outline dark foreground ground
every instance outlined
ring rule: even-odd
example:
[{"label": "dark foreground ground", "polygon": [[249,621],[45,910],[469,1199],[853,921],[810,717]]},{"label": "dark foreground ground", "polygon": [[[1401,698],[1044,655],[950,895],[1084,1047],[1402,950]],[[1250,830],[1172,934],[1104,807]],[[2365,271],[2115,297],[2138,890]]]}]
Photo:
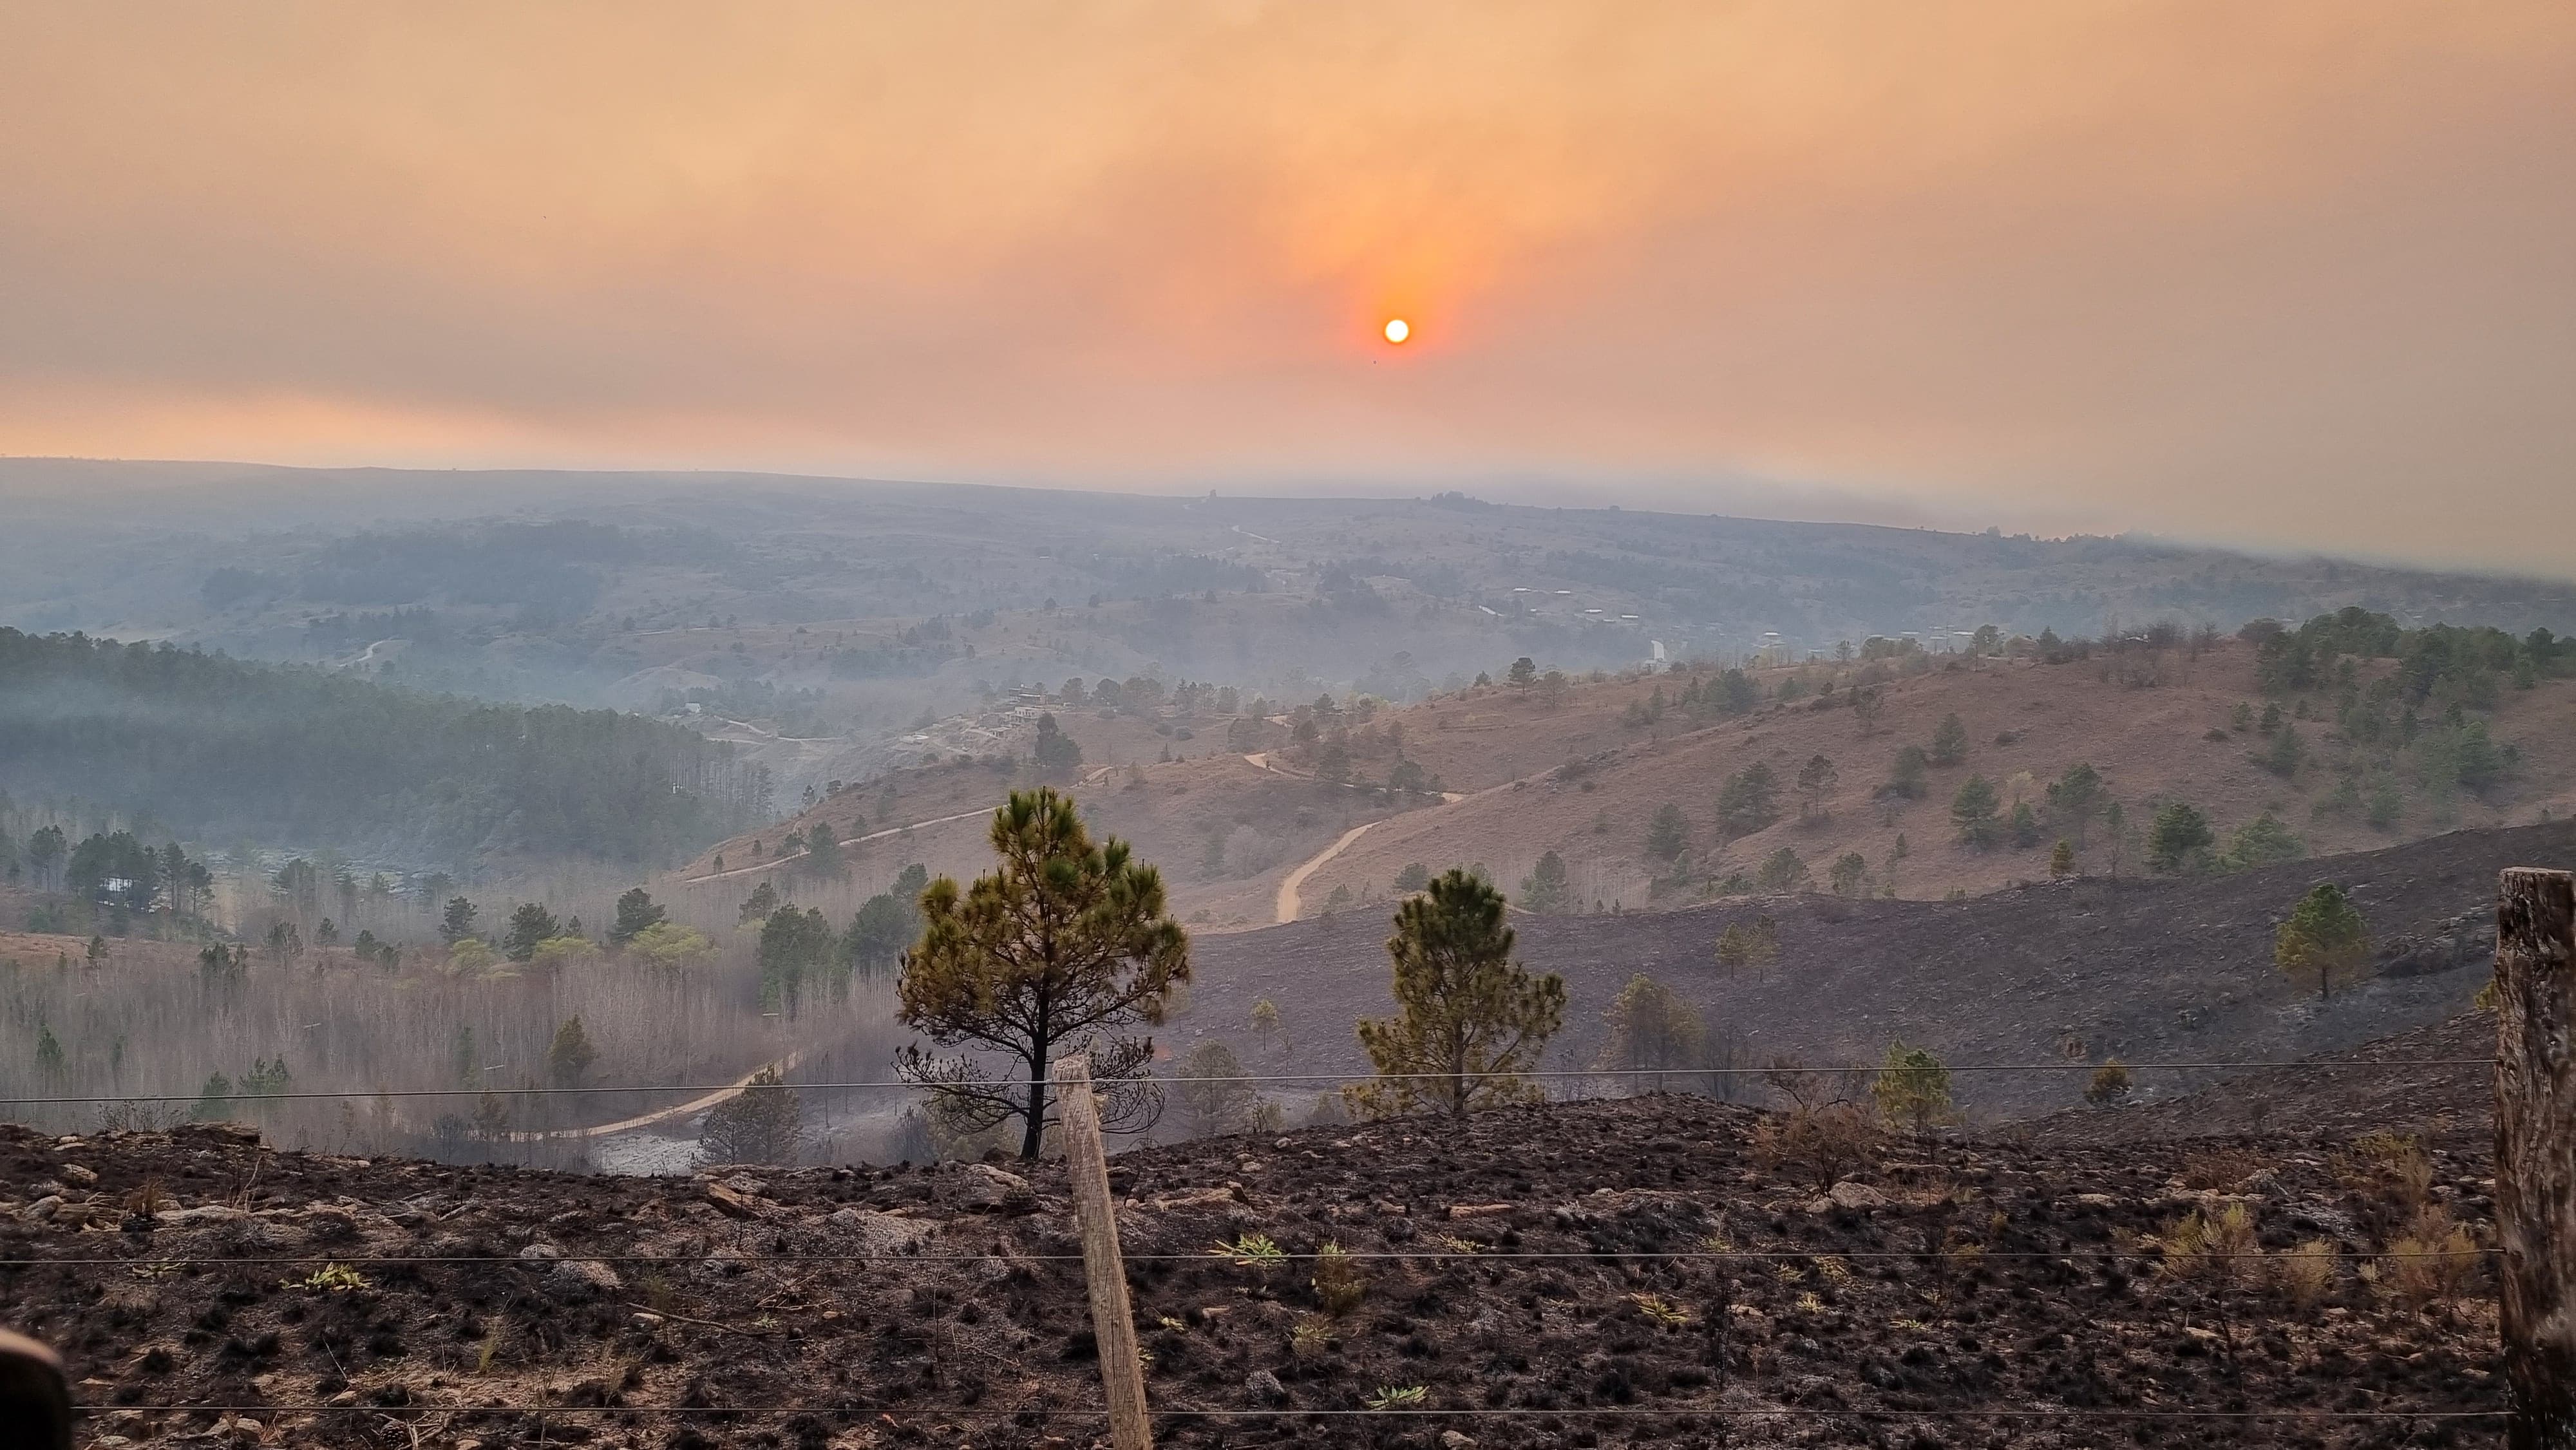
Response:
[{"label": "dark foreground ground", "polygon": [[[1160,1444],[1192,1446],[1735,1446],[2482,1445],[2501,1443],[2493,1419],[2418,1417],[2501,1405],[2489,1285],[2409,1290],[2400,1260],[2374,1258],[2430,1203],[2484,1236],[2490,1180],[2473,1136],[2437,1134],[2427,1156],[2282,1135],[2239,1139],[2083,1141],[2072,1118],[2014,1142],[1895,1144],[1852,1172],[1765,1162],[1751,1111],[1694,1097],[1659,1097],[1491,1112],[1461,1128],[1426,1120],[1199,1142],[1127,1156],[1114,1166],[1154,1406]],[[1096,1363],[1060,1169],[1041,1166],[1026,1183],[990,1168],[745,1170],[691,1179],[637,1180],[274,1153],[225,1128],[58,1139],[0,1131],[0,1318],[64,1349],[92,1412],[83,1443],[368,1446],[1089,1446],[1103,1434]],[[2177,1222],[2241,1205],[2266,1257],[2183,1260]],[[1260,1264],[1254,1233],[1299,1256],[1333,1242],[1361,1257],[1358,1299],[1327,1313],[1311,1258]],[[2277,1252],[2304,1241],[2336,1256],[2304,1291]]]}]

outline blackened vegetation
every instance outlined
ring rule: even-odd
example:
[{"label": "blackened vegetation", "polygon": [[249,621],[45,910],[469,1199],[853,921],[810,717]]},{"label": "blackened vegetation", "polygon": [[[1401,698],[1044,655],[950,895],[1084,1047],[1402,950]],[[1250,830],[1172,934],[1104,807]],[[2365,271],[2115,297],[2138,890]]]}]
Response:
[{"label": "blackened vegetation", "polygon": [[[2496,1410],[2494,1311],[2482,1276],[2448,1296],[2401,1298],[2338,1258],[2320,1286],[2217,1259],[2178,1271],[2159,1246],[2185,1218],[2244,1212],[2254,1247],[2375,1254],[2380,1204],[2352,1146],[2277,1140],[2048,1149],[1940,1140],[1897,1150],[1823,1195],[1756,1160],[1749,1109],[1664,1096],[1482,1113],[1463,1126],[1418,1119],[1139,1151],[1112,1164],[1153,1403],[1158,1409],[1358,1410],[1373,1400],[1437,1410],[1559,1410],[1559,1417],[1164,1419],[1165,1445],[1438,1446],[1452,1428],[1483,1446],[1730,1445],[2498,1444],[2493,1420],[2030,1418],[2031,1412]],[[1101,1402],[1079,1262],[1062,1173],[1049,1163],[1026,1185],[989,1167],[730,1171],[720,1180],[639,1181],[263,1153],[206,1129],[64,1142],[16,1131],[0,1137],[0,1183],[65,1190],[47,1216],[0,1214],[0,1258],[108,1254],[132,1264],[0,1269],[0,1315],[63,1346],[108,1432],[142,1439],[204,1429],[208,1417],[114,1405],[314,1403],[345,1394],[427,1434],[534,1443],[542,1406],[789,1406],[797,1416],[547,1415],[548,1437],[656,1445],[1089,1443],[1099,1421],[1041,1417]],[[2434,1147],[2406,1192],[2485,1233],[2484,1156]],[[276,1412],[270,1436],[301,1445],[387,1444],[385,1414]],[[1363,1288],[1330,1301],[1313,1286],[1317,1260],[1207,1251],[1256,1236],[1293,1255],[1350,1250]],[[262,1253],[339,1254],[364,1282],[312,1280],[321,1265],[196,1267],[182,1258]],[[154,1179],[183,1206],[145,1228],[127,1206]],[[372,1255],[499,1256],[504,1262],[367,1265]],[[942,1414],[967,1407],[1032,1412],[1018,1421]],[[1768,1258],[1634,1258],[1712,1249]],[[1396,1250],[1453,1254],[1437,1261],[1366,1258]]]}]

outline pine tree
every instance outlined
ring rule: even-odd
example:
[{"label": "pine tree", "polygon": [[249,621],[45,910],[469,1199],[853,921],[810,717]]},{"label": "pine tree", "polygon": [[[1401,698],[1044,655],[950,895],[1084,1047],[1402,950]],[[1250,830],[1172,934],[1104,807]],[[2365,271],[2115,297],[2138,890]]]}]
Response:
[{"label": "pine tree", "polygon": [[2162,874],[2178,874],[2201,863],[2216,840],[2205,816],[2187,803],[2174,801],[2158,811],[2150,827],[2147,844],[2147,863],[2150,870]]},{"label": "pine tree", "polygon": [[451,947],[460,940],[473,934],[479,911],[471,901],[461,896],[454,896],[447,901],[439,930],[442,943]]},{"label": "pine tree", "polygon": [[1652,976],[1634,974],[1604,1015],[1610,1034],[1597,1061],[1603,1069],[1626,1072],[1659,1071],[1698,1065],[1706,1045],[1706,1026],[1698,1010]]},{"label": "pine tree", "polygon": [[1161,875],[1114,838],[1094,846],[1069,797],[1043,787],[1013,794],[995,816],[990,839],[1001,865],[963,891],[948,877],[932,882],[919,898],[925,924],[921,942],[907,957],[898,992],[903,1023],[943,1048],[966,1044],[1011,1056],[1020,1071],[1016,1084],[990,1080],[969,1054],[937,1059],[912,1046],[900,1058],[905,1075],[937,1089],[936,1106],[951,1122],[975,1131],[1020,1119],[1023,1159],[1036,1159],[1049,1116],[1049,1080],[1055,1058],[1068,1050],[1088,1055],[1109,1126],[1149,1127],[1158,1105],[1141,1075],[1153,1058],[1151,1038],[1127,1035],[1130,1026],[1160,1024],[1169,992],[1190,978],[1188,935],[1167,913]]},{"label": "pine tree", "polygon": [[1670,862],[1678,860],[1689,847],[1689,827],[1685,815],[1677,804],[1668,802],[1658,809],[1651,822],[1646,840],[1646,854],[1655,860]]},{"label": "pine tree", "polygon": [[1945,715],[1936,727],[1928,755],[1932,763],[1943,766],[1951,766],[1964,762],[1968,749],[1968,735],[1961,717],[1954,712]]},{"label": "pine tree", "polygon": [[2367,959],[2369,944],[2366,923],[2341,887],[2333,883],[2320,883],[2303,896],[2276,932],[2275,965],[2294,978],[2314,976],[2321,1001],[2328,999],[2335,980],[2352,975]]},{"label": "pine tree", "polygon": [[541,902],[525,902],[514,908],[503,939],[504,955],[511,961],[525,963],[532,959],[539,944],[560,934],[560,926],[557,919]]},{"label": "pine tree", "polygon": [[580,1017],[575,1015],[564,1020],[553,1036],[546,1054],[546,1064],[550,1082],[557,1087],[580,1087],[599,1056],[587,1037]]},{"label": "pine tree", "polygon": [[2075,853],[2071,842],[2062,836],[2053,845],[2049,859],[2049,874],[2052,879],[2063,879],[2074,874],[2076,869]]},{"label": "pine tree", "polygon": [[1760,830],[1776,820],[1777,778],[1767,763],[1758,762],[1730,775],[1721,788],[1717,800],[1717,818],[1722,838],[1730,839]]},{"label": "pine tree", "polygon": [[654,901],[646,890],[639,886],[626,891],[617,900],[609,941],[612,948],[623,948],[639,934],[666,920],[666,910]]},{"label": "pine tree", "polygon": [[1962,842],[1980,850],[1993,846],[2001,838],[2003,827],[1999,814],[1999,796],[1993,785],[1981,775],[1972,775],[1960,788],[1954,797],[1950,811],[1952,821]]},{"label": "pine tree", "polygon": [[1516,935],[1505,923],[1505,899],[1488,884],[1455,868],[1400,905],[1388,946],[1399,1016],[1359,1022],[1359,1038],[1380,1076],[1350,1093],[1354,1105],[1375,1116],[1431,1108],[1461,1119],[1474,1109],[1533,1098],[1537,1090],[1518,1074],[1535,1066],[1545,1042],[1561,1027],[1567,996],[1561,977],[1533,975],[1512,959]]},{"label": "pine tree", "polygon": [[1561,856],[1552,849],[1544,853],[1529,875],[1521,882],[1521,903],[1524,909],[1536,915],[1560,914],[1573,906],[1569,872]]}]

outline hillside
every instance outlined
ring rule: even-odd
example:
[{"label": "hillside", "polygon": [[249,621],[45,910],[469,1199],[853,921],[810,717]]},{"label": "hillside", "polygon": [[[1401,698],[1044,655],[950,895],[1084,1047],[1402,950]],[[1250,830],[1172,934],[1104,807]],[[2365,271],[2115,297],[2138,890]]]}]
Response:
[{"label": "hillside", "polygon": [[[2176,1445],[2224,1442],[2335,1447],[2392,1443],[2369,1411],[2491,1412],[2499,1406],[2491,1305],[2473,1271],[2460,1298],[2410,1299],[2383,1264],[2376,1288],[2355,1271],[2405,1223],[2400,1207],[2337,1166],[2335,1143],[2277,1136],[2214,1155],[2180,1144],[2046,1147],[1975,1141],[1867,1156],[1843,1176],[1759,1151],[1759,1115],[1699,1097],[1656,1097],[1489,1112],[1459,1126],[1416,1119],[1137,1151],[1114,1161],[1122,1236],[1162,1444],[1410,1447],[1784,1443]],[[1096,1359],[1061,1168],[761,1168],[649,1181],[270,1152],[226,1127],[55,1139],[0,1127],[0,1255],[36,1261],[0,1277],[0,1317],[62,1347],[98,1431],[152,1444],[216,1430],[239,1441],[373,1447],[390,1430],[463,1440],[717,1446],[1074,1445],[1099,1433]],[[2294,1301],[2269,1273],[2199,1272],[2169,1251],[2176,1221],[2225,1202],[2250,1209],[2264,1251],[2317,1240],[2322,1275]],[[1252,1234],[1304,1256],[1329,1242],[1358,1255],[1350,1302],[1323,1303],[1307,1258],[1267,1271],[1208,1251]],[[2488,1217],[2484,1155],[2473,1147],[2427,1160],[2432,1198],[2477,1232]],[[2487,1419],[2432,1421],[2446,1445],[2499,1444]]]},{"label": "hillside", "polygon": [[252,836],[397,861],[463,865],[497,857],[562,855],[653,865],[679,857],[758,811],[758,783],[728,748],[675,725],[607,711],[501,706],[398,689],[327,671],[247,662],[168,647],[0,629],[0,787],[31,800],[70,795],[157,820],[193,839],[230,843]]},{"label": "hillside", "polygon": [[[2318,855],[2364,849],[2437,831],[2576,814],[2576,679],[2501,693],[2487,729],[2521,755],[2514,776],[2485,794],[2429,787],[2399,764],[2386,775],[2402,806],[2384,828],[2342,793],[2372,757],[2316,722],[2288,721],[2304,742],[2304,763],[2286,779],[2261,763],[2271,738],[2232,727],[2239,707],[2264,710],[2253,650],[2230,640],[2191,659],[2177,649],[2136,676],[2112,662],[1960,661],[1883,682],[1875,721],[1846,707],[1858,669],[1845,669],[1835,695],[1767,705],[1739,718],[1701,726],[1673,711],[1654,725],[1628,718],[1629,707],[1683,687],[1669,678],[1574,687],[1553,704],[1536,691],[1478,690],[1400,713],[1405,753],[1450,784],[1477,791],[1464,801],[1419,811],[1374,830],[1315,874],[1308,897],[1319,904],[1335,887],[1383,895],[1407,865],[1485,864],[1497,883],[1513,891],[1547,850],[1566,861],[1574,898],[1587,908],[1660,904],[1659,877],[1686,901],[1711,877],[1754,876],[1778,850],[1794,852],[1822,890],[1837,858],[1858,854],[1871,892],[1930,899],[2045,877],[2050,842],[2072,837],[2081,871],[2114,870],[2114,841],[2098,817],[2083,830],[2049,815],[2047,787],[2073,765],[2091,764],[2139,832],[2161,802],[2188,801],[2208,817],[2221,837],[2271,810]],[[1972,775],[1994,784],[2002,814],[2025,801],[2040,818],[2032,845],[1966,846],[1949,816],[1953,796]],[[1719,842],[1717,800],[1725,779],[1758,764],[1776,780],[1771,824]],[[1942,719],[1955,713],[1964,727],[1965,750],[1956,764],[1929,763],[1917,797],[1885,793],[1901,748],[1930,748]],[[1649,853],[1648,824],[1667,803],[1687,822],[1692,859],[1687,881]],[[1810,794],[1796,784],[1802,768],[1817,755],[1831,763],[1833,783]],[[2118,870],[2139,872],[2143,853],[2135,840],[2120,842]]]},{"label": "hillside", "polygon": [[[1328,737],[1344,752],[1345,783],[1315,780],[1325,753],[1290,727],[1316,719],[1310,707],[1265,719],[1198,708],[1141,715],[1055,708],[1054,719],[1083,750],[1084,769],[1066,781],[1099,826],[1122,834],[1163,867],[1180,915],[1200,930],[1243,930],[1278,918],[1389,900],[1407,869],[1479,864],[1514,897],[1544,852],[1566,863],[1573,906],[1585,910],[1667,909],[1753,889],[1777,852],[1792,852],[1814,890],[1833,888],[1836,861],[1857,855],[1860,873],[1843,891],[1921,900],[1987,892],[2048,875],[2049,843],[2068,837],[2079,873],[2140,875],[2146,828],[2160,804],[2187,801],[2207,816],[2224,851],[2237,831],[2270,811],[2309,856],[2366,850],[2446,831],[2576,815],[2576,679],[2548,678],[2500,691],[2472,721],[2513,768],[2478,791],[2441,779],[2432,747],[2460,733],[2437,720],[2413,749],[2345,740],[2328,721],[2294,717],[2267,734],[2255,649],[2228,639],[2204,646],[2073,661],[1917,656],[1919,667],[1805,666],[1751,671],[1755,705],[1738,715],[1682,706],[1684,693],[1718,688],[1713,670],[1609,677],[1548,687],[1477,686],[1343,720]],[[1038,779],[1027,761],[1037,705],[985,714],[941,766],[900,768],[759,833],[767,845],[825,822],[890,877],[900,856],[963,874],[983,867],[983,822],[973,814]],[[1991,782],[2006,823],[2016,802],[2033,807],[2033,844],[1967,845],[1949,815],[1953,797],[1972,776]],[[1776,781],[1771,823],[1719,843],[1717,801],[1729,776],[1766,766]],[[2051,805],[2047,788],[2075,765],[2091,765],[2127,823],[2115,838],[2101,809],[2080,823]],[[1914,797],[1885,791],[1903,749],[1929,750],[1950,715],[1960,719],[1961,757],[1926,762]],[[736,878],[795,872],[773,861],[753,872],[748,833],[705,852],[681,876],[707,878],[720,854]],[[1669,805],[1687,833],[1682,857],[1657,859],[1649,828]],[[2287,778],[2269,760],[2284,730],[2298,737],[2300,760]],[[1804,792],[1797,777],[1819,755],[1832,764],[1831,784]],[[1447,795],[1383,788],[1403,770]],[[1874,719],[1846,706],[1857,685],[1875,693]],[[2360,680],[2387,678],[2394,665],[2378,661]],[[1208,871],[1210,840],[1230,842]]]},{"label": "hillside", "polygon": [[[1606,1038],[1602,1015],[1632,974],[1651,974],[1696,1007],[1739,1067],[1787,1056],[1810,1064],[1877,1063],[1892,1038],[1927,1047],[1950,1064],[2064,1062],[2086,1070],[1962,1075],[1955,1091],[1974,1122],[2024,1117],[2077,1104],[2091,1064],[2115,1057],[2131,1063],[2284,1061],[2311,1058],[2457,1015],[2486,981],[2495,877],[2506,865],[2576,866],[2576,821],[2452,834],[2378,851],[2186,879],[2089,879],[2019,887],[1959,902],[1763,898],[1664,912],[1517,920],[1520,958],[1532,968],[1564,975],[1572,999],[1549,1068],[1589,1069]],[[1351,1023],[1390,1012],[1385,911],[1358,912],[1199,941],[1191,1010],[1160,1035],[1178,1057],[1203,1040],[1227,1041],[1256,1071],[1358,1074],[1368,1070]],[[2290,981],[2272,965],[2275,924],[2316,880],[2336,880],[2353,893],[2378,949],[2374,976],[2318,1002],[2313,984]],[[1714,961],[1713,944],[1728,926],[1766,915],[1778,923],[1779,961],[1765,969],[1729,972]],[[2140,1071],[2137,1095],[2148,1102],[2182,1095],[2225,1074]],[[1267,999],[1280,1015],[1276,1034],[1255,1031],[1252,1008]]]}]

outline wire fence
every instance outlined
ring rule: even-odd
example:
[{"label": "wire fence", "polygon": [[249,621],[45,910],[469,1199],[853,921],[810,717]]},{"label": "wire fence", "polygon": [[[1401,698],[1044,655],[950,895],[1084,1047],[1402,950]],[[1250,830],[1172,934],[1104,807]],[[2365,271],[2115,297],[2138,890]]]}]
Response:
[{"label": "wire fence", "polygon": [[[1516,1080],[1617,1082],[1626,1079],[1769,1079],[1812,1076],[1867,1077],[1888,1069],[1885,1063],[1833,1064],[1785,1063],[1767,1066],[1658,1067],[1442,1072],[1243,1073],[1214,1076],[1144,1074],[1132,1079],[1101,1079],[1103,1085],[1132,1081],[1159,1086],[1259,1084],[1344,1085],[1370,1082],[1512,1079]],[[233,1093],[231,1100],[247,1105],[301,1101],[599,1095],[645,1093],[701,1094],[743,1091],[743,1081],[706,1084],[601,1084],[407,1089],[347,1089]],[[2118,1062],[2126,1071],[2380,1070],[2494,1066],[2493,1057],[2441,1057],[2437,1058]],[[47,1106],[195,1102],[205,1095],[201,1092],[52,1095],[0,1095],[0,1106]],[[797,1091],[909,1090],[938,1092],[953,1084],[918,1078],[792,1081],[781,1085]],[[2095,1072],[2110,1064],[2090,1061],[1940,1064],[1948,1074]],[[974,1086],[1017,1088],[1027,1079],[978,1079]]]},{"label": "wire fence", "polygon": [[[2283,1424],[2480,1422],[2504,1419],[2505,1409],[2473,1407],[2335,1409],[2303,1407],[2224,1409],[2155,1406],[1847,1407],[1805,1405],[1677,1404],[1652,1406],[1265,1407],[1160,1406],[1149,1412],[1159,1422],[1523,1421],[1697,1423],[1840,1422]],[[565,1416],[747,1418],[787,1416],[911,1424],[996,1421],[1025,1425],[1104,1422],[1104,1407],[1045,1405],[920,1405],[839,1400],[799,1404],[613,1404],[124,1403],[91,1407],[93,1411],[228,1417],[295,1415],[479,1419]],[[705,1264],[883,1266],[1083,1264],[1082,1253],[810,1252],[562,1255],[562,1260],[491,1254],[359,1255],[340,1254],[165,1255],[140,1245],[133,1254],[0,1257],[0,1270],[121,1269],[144,1274],[318,1265],[389,1269],[500,1267],[543,1270],[560,1261],[639,1267]],[[1144,1076],[1154,1087],[1288,1085],[1329,1088],[1365,1082],[1515,1079],[1558,1084],[1620,1084],[1871,1077],[1884,1063],[1399,1073],[1349,1072]],[[1350,1260],[1434,1264],[1730,1262],[1785,1265],[1832,1259],[1861,1263],[1929,1263],[1952,1251],[1697,1248],[1672,1250],[1601,1248],[1546,1250],[1476,1247],[1334,1251]],[[746,1090],[741,1080],[724,1083],[310,1090],[237,1097],[243,1107],[285,1102],[670,1095],[688,1098]],[[2484,1057],[2184,1060],[2121,1063],[2130,1072],[2372,1071],[2491,1068],[2495,1059]],[[2153,1261],[2162,1250],[2145,1244],[2132,1249],[1975,1250],[1979,1261],[2081,1264]],[[0,1107],[65,1107],[196,1102],[200,1093],[0,1095]],[[2341,1262],[2493,1259],[2498,1248],[2334,1249],[2314,1256]],[[2068,1060],[1945,1064],[1952,1075],[2098,1072],[2101,1062]],[[797,1092],[940,1091],[940,1082],[898,1077],[785,1083]],[[1239,1262],[1240,1255],[1223,1245],[1203,1251],[1124,1253],[1128,1263]],[[1260,1255],[1264,1263],[1316,1262],[1322,1253],[1273,1249]],[[2199,1252],[2209,1261],[2277,1259],[2259,1250]],[[667,1317],[758,1338],[765,1331],[678,1316]]]}]

